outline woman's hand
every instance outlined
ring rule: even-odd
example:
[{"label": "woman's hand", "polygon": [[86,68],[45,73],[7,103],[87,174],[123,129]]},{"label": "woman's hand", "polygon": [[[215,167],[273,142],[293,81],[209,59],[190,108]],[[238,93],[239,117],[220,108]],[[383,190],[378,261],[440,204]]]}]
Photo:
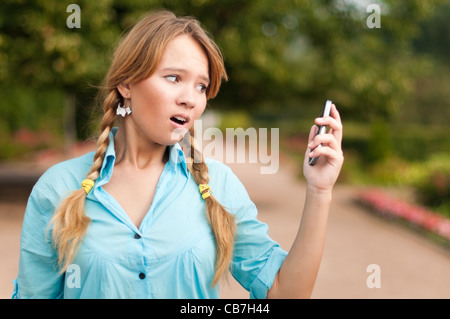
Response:
[{"label": "woman's hand", "polygon": [[[331,190],[333,187],[339,175],[344,159],[341,146],[343,133],[343,129],[339,113],[334,103],[331,108],[330,116],[321,118],[316,118],[314,122],[318,125],[327,125],[329,128],[329,132],[325,134],[315,136],[318,129],[315,124],[311,129],[308,141],[308,147],[305,154],[303,169],[305,177],[309,186],[319,190]],[[309,158],[320,156],[317,162],[314,166],[309,166]],[[316,147],[321,143],[323,147]]]}]

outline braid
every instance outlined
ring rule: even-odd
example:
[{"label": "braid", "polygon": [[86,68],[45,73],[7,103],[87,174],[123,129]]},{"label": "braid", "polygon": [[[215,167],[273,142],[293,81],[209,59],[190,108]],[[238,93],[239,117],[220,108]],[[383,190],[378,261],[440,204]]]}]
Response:
[{"label": "braid", "polygon": [[94,161],[88,174],[87,178],[95,181],[99,175],[99,171],[102,165],[104,158],[105,153],[110,141],[109,140],[109,134],[111,131],[114,123],[115,117],[114,106],[117,105],[117,94],[115,90],[109,93],[105,101],[105,112],[100,126],[101,132],[97,142],[97,149],[94,155]]},{"label": "braid", "polygon": [[[235,230],[236,226],[234,216],[223,207],[213,195],[211,195],[205,199],[207,217],[215,238],[216,244],[216,256],[215,274],[213,280],[212,285],[216,285],[219,280],[225,273],[229,265],[233,255],[234,239]],[[194,137],[191,134],[191,160],[187,165],[197,184],[208,184],[209,180],[208,167],[204,161],[203,156],[196,146]],[[201,162],[195,161],[195,159],[201,158]]]},{"label": "braid", "polygon": [[[81,188],[71,193],[58,207],[49,225],[53,224],[52,237],[53,243],[58,253],[58,264],[63,274],[72,261],[90,223],[90,218],[85,215],[85,206],[86,192]],[[109,143],[109,134],[112,129],[115,118],[114,106],[117,105],[118,98],[116,89],[109,93],[104,102],[104,114],[101,124],[101,133],[98,139],[97,145],[97,149],[94,155],[93,163],[89,172],[86,177],[94,181],[98,178],[105,154],[107,148]]]}]

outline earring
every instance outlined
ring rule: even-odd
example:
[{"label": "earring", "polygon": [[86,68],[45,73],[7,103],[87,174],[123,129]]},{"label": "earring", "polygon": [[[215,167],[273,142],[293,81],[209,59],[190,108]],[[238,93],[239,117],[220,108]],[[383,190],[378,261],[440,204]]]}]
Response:
[{"label": "earring", "polygon": [[119,103],[116,112],[116,114],[121,116],[124,117],[127,115],[131,114],[132,111],[131,110],[129,106],[125,107],[120,104],[122,103]]}]

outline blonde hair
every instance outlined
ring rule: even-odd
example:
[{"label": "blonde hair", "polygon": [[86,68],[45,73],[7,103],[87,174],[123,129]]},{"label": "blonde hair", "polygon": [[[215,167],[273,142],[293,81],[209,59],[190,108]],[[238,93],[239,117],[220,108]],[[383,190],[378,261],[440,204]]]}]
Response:
[{"label": "blonde hair", "polygon": [[[203,29],[196,19],[189,17],[176,17],[173,13],[166,11],[156,11],[150,13],[138,22],[121,41],[116,49],[111,65],[104,80],[105,94],[103,101],[103,109],[104,113],[100,126],[100,135],[97,142],[97,149],[94,155],[93,163],[86,178],[95,181],[99,176],[107,147],[109,143],[109,134],[113,127],[116,117],[116,109],[119,102],[123,103],[123,99],[117,88],[120,84],[124,85],[141,81],[151,76],[161,59],[164,50],[169,41],[180,35],[188,34],[202,46],[209,62],[209,71],[210,83],[205,94],[209,100],[217,95],[222,79],[227,79],[222,55],[219,49]],[[63,273],[72,261],[85,234],[91,219],[85,215],[85,204],[86,192],[81,188],[71,193],[59,206],[51,222],[53,224],[52,239],[58,253],[58,263]],[[216,245],[216,259],[215,272],[212,284],[214,286],[226,271],[232,258],[234,245],[235,221],[233,215],[226,211],[213,195],[205,199],[207,217],[215,237]],[[188,167],[197,184],[208,184],[209,180],[208,168],[204,161],[201,151],[197,149],[192,137],[190,156],[192,160],[188,161]],[[196,159],[201,158],[201,162],[194,161],[194,155]]]}]

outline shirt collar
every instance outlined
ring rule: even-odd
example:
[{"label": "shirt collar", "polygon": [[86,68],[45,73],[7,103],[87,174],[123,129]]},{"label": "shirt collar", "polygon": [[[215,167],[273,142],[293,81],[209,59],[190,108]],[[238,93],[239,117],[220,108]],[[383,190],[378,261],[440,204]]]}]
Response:
[{"label": "shirt collar", "polygon": [[178,143],[177,143],[169,147],[169,165],[174,169],[180,168],[185,174],[187,176],[189,175],[188,170],[186,159],[185,155],[180,144]]},{"label": "shirt collar", "polygon": [[[100,178],[103,182],[101,184],[108,182],[112,174],[113,170],[114,163],[116,158],[114,140],[115,135],[117,132],[118,128],[114,127],[109,134],[109,144],[105,152],[105,156],[100,173]],[[169,164],[171,168],[175,170],[180,169],[187,177],[189,174],[185,155],[179,143],[177,143],[171,146],[168,146],[169,158]]]},{"label": "shirt collar", "polygon": [[[114,164],[116,156],[115,151],[114,141],[114,137],[117,132],[118,128],[114,127],[109,134],[109,143],[105,152],[105,157],[103,161],[101,170],[100,171],[100,179],[101,181],[105,180],[104,182],[105,184],[108,180],[109,182],[110,177],[112,174]],[[99,183],[99,184],[103,184],[104,183]]]}]

